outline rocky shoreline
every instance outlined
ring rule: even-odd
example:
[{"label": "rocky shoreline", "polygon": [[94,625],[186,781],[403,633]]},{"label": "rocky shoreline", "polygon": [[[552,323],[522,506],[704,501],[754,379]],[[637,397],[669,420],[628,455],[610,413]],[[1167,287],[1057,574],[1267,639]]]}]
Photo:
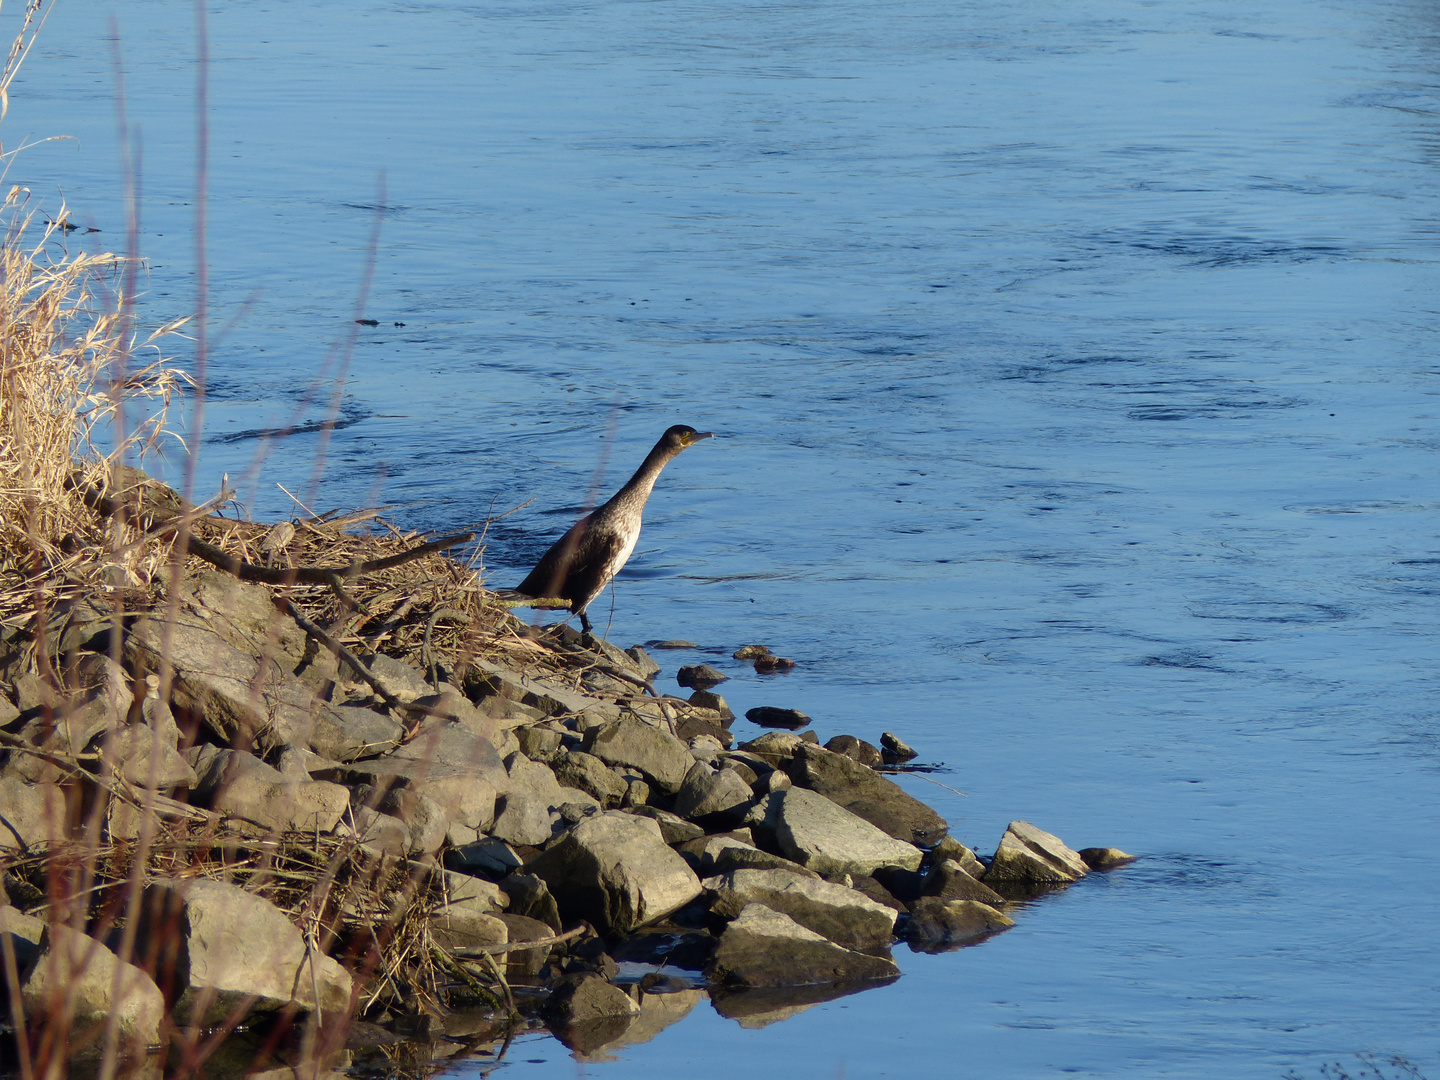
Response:
[{"label": "rocky shoreline", "polygon": [[[70,590],[26,619],[9,618],[0,647],[0,855],[8,903],[0,912],[9,1039],[28,1054],[149,1058],[162,1048],[172,1063],[266,1056],[344,1064],[405,1039],[432,1057],[495,1051],[516,1029],[543,1023],[578,1054],[649,1037],[708,995],[721,1013],[752,1025],[898,976],[891,945],[934,951],[977,943],[1014,925],[1015,902],[1131,860],[1113,848],[1074,849],[1030,823],[1015,821],[985,858],[948,836],[946,821],[885,774],[914,752],[888,732],[879,747],[847,734],[821,745],[802,712],[752,709],[749,721],[773,729],[739,742],[712,668],[681,669],[689,699],[656,694],[653,655],[559,627],[537,630],[512,617],[470,570],[393,532],[360,537],[349,522],[313,520],[267,527],[204,515],[183,523],[174,493],[140,477],[124,493],[93,499],[97,514],[123,517],[147,535],[189,544],[182,575],[126,590]],[[772,672],[794,664],[751,645],[735,652]],[[308,585],[301,564],[321,565]]]}]

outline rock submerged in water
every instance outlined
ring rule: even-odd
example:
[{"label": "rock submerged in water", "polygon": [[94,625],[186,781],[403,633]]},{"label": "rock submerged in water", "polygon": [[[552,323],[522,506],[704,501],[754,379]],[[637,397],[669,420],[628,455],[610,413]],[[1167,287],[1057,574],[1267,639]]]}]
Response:
[{"label": "rock submerged in water", "polygon": [[994,907],[978,901],[965,899],[949,900],[936,896],[922,898],[912,906],[907,931],[907,939],[916,951],[940,951],[946,946],[969,941],[1003,931],[1015,925],[1014,921]]},{"label": "rock submerged in water", "polygon": [[881,747],[884,760],[886,764],[902,764],[916,758],[919,753],[893,733],[888,731],[881,734]]},{"label": "rock submerged in water", "polygon": [[729,677],[709,664],[702,664],[690,666],[682,666],[679,670],[676,677],[678,684],[683,687],[695,690],[705,690],[724,681],[728,681]]},{"label": "rock submerged in water", "polygon": [[1135,862],[1137,857],[1113,847],[1092,847],[1081,849],[1078,853],[1081,858],[1092,871],[1097,870],[1101,871],[1113,869]]},{"label": "rock submerged in water", "polygon": [[813,722],[809,716],[797,710],[767,706],[761,706],[746,711],[746,718],[757,725],[792,730],[797,730],[806,727]]}]

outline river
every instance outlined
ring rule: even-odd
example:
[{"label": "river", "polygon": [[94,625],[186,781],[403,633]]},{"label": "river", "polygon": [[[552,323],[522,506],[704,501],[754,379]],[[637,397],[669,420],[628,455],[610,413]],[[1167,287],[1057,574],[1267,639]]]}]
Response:
[{"label": "river", "polygon": [[[688,637],[701,648],[662,655],[670,690],[677,665],[708,659],[733,677],[719,688],[738,712],[762,703],[802,708],[822,736],[896,732],[944,770],[905,783],[983,853],[1020,817],[1081,846],[1118,845],[1141,859],[1025,908],[1016,928],[978,947],[931,957],[898,946],[899,982],[750,1030],[702,1005],[651,1041],[579,1064],[553,1038],[526,1035],[497,1074],[519,1078],[992,1076],[1317,1077],[1324,1062],[1393,1052],[1440,1076],[1437,639],[1440,266],[1440,12],[1421,0],[999,3],[994,0],[706,0],[250,0],[209,5],[211,354],[198,486],[210,494],[227,474],[256,517],[292,513],[288,490],[316,509],[384,503],[408,526],[447,531],[533,501],[488,529],[485,561],[495,584],[514,584],[574,513],[621,482],[665,427],[681,421],[716,433],[667,468],[633,561],[590,614],[615,642]],[[6,177],[98,233],[72,233],[71,246],[124,248],[110,16],[118,27],[129,121],[143,148],[144,321],[154,326],[195,308],[195,8],[177,0],[108,5],[61,0],[11,94],[4,144],[62,134],[17,156]],[[760,678],[728,655],[753,640],[799,662],[792,674]],[[334,432],[323,442],[335,371],[349,355]],[[347,346],[366,269],[374,275],[352,356]],[[313,429],[268,443],[256,433],[295,422]]]}]

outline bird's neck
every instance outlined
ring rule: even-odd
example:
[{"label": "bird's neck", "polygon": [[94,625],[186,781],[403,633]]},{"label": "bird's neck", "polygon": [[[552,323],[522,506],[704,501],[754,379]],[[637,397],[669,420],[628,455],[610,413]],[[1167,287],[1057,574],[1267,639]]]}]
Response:
[{"label": "bird's neck", "polygon": [[611,503],[629,503],[638,501],[642,505],[648,498],[656,481],[666,464],[678,454],[679,450],[671,450],[662,446],[656,446],[647,456],[630,480],[612,498]]}]

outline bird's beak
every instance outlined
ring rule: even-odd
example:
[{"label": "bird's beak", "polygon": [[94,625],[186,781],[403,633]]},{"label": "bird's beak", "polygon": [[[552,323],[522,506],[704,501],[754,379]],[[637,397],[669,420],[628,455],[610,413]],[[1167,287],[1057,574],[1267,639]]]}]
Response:
[{"label": "bird's beak", "polygon": [[713,432],[704,432],[702,433],[697,433],[687,438],[685,445],[687,446],[692,445],[700,440],[713,437]]}]

